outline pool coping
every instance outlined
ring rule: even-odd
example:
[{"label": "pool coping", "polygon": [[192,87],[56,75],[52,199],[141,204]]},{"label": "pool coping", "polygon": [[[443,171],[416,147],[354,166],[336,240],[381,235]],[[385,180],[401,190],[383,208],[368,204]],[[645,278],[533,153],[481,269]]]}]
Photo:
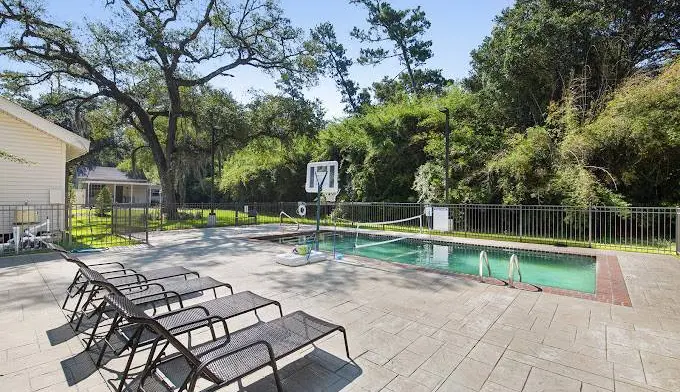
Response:
[{"label": "pool coping", "polygon": [[[538,244],[518,243],[503,241],[513,245],[509,246],[497,241],[489,244],[487,240],[471,241],[457,241],[458,237],[439,236],[431,235],[427,238],[441,243],[467,245],[486,246],[496,248],[512,248],[518,250],[594,257],[596,264],[596,286],[595,293],[587,293],[548,286],[538,286],[531,284],[516,282],[516,289],[531,291],[541,291],[547,293],[630,307],[632,304],[621,268],[616,255],[588,248],[569,248],[553,247],[547,250],[545,245]],[[392,261],[388,261],[353,255],[347,255],[350,259],[355,259],[363,263],[369,262],[425,272],[429,272],[447,276],[459,277],[468,280],[479,282],[479,276],[418,266]],[[297,231],[265,235],[256,235],[248,239],[267,241],[298,235],[311,235],[315,231]],[[381,236],[403,236],[403,233],[375,231],[369,230],[360,233]],[[493,283],[485,281],[480,283],[499,285],[499,282],[507,283],[493,278],[497,282]],[[333,232],[325,228],[319,231],[326,232]],[[415,235],[413,239],[426,239]],[[538,290],[531,290],[532,286]],[[349,230],[336,230],[345,232]],[[540,245],[534,247],[530,245]]]}]

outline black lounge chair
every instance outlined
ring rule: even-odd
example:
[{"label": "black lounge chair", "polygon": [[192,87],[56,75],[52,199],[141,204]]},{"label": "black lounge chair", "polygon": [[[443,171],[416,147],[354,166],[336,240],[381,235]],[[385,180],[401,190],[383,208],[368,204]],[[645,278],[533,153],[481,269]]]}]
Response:
[{"label": "black lounge chair", "polygon": [[[89,268],[98,272],[117,285],[121,285],[147,282],[178,277],[182,277],[186,278],[192,274],[196,277],[200,277],[199,273],[187,269],[183,267],[169,267],[147,270],[138,271],[131,268],[126,268],[123,264],[116,262],[112,262],[91,264],[87,264],[78,258],[69,254],[64,248],[58,245],[50,243],[45,243],[48,248],[60,254],[62,258],[67,261],[75,264],[80,268]],[[80,289],[87,283],[83,277],[79,269],[70,285],[68,286],[66,296],[62,305],[62,309],[69,311],[66,307],[70,298],[75,298],[78,293],[81,297],[88,292]],[[104,269],[110,268],[115,266],[116,268],[109,270],[101,270],[97,267]],[[78,305],[79,303],[82,298],[79,298]],[[73,314],[71,322],[75,316]]]},{"label": "black lounge chair", "polygon": [[[81,307],[79,320],[75,327],[77,332],[85,316],[88,306],[97,298],[97,294],[103,289],[109,293],[115,293],[123,295],[137,305],[151,305],[156,313],[156,303],[162,301],[166,304],[168,311],[171,310],[171,302],[179,301],[180,309],[184,307],[183,302],[184,298],[209,290],[213,291],[215,298],[217,298],[217,287],[227,287],[233,295],[233,289],[230,284],[221,282],[209,277],[202,277],[194,279],[172,281],[135,283],[131,284],[117,285],[98,272],[82,266],[79,271],[87,282],[81,290],[85,290],[88,284],[93,287],[89,295]],[[104,312],[103,301],[89,317]],[[83,297],[81,296],[71,319],[73,321]]]},{"label": "black lounge chair", "polygon": [[[174,336],[178,336],[205,327],[210,329],[213,340],[217,339],[213,324],[221,323],[226,334],[229,330],[225,320],[253,311],[257,314],[257,310],[273,304],[278,307],[280,316],[283,317],[282,309],[279,302],[259,296],[249,291],[245,291],[207,301],[153,317],[155,321]],[[132,363],[133,358],[138,348],[152,343],[159,338],[158,334],[146,324],[137,324],[131,323],[123,325],[124,321],[147,317],[142,309],[126,298],[118,294],[108,294],[105,299],[113,312],[113,320],[109,329],[102,341],[102,346],[96,363],[97,367],[101,366],[107,348],[111,347],[117,356],[129,348],[130,350],[125,368],[121,374],[121,382],[117,390],[121,391]],[[116,331],[125,344],[117,351],[113,346],[110,340]],[[90,347],[95,337],[101,318],[99,316],[85,349]]]},{"label": "black lounge chair", "polygon": [[[189,348],[184,345],[169,331],[158,322],[142,312],[130,312],[129,321],[136,324],[145,325],[160,336],[153,344],[147,366],[127,387],[127,391],[161,391],[161,387],[168,391],[184,391],[193,392],[199,379],[203,378],[215,384],[207,390],[215,390],[225,386],[267,366],[271,366],[278,391],[283,392],[276,361],[311,344],[332,333],[338,331],[343,333],[347,357],[351,360],[347,342],[346,332],[343,327],[316,318],[301,311],[297,311],[272,321],[257,324],[234,332],[228,332],[226,336]],[[120,309],[131,309],[133,305],[124,297],[109,295],[106,300]],[[165,350],[170,346],[178,351],[167,355]],[[156,356],[156,351],[162,339],[165,343]]]}]

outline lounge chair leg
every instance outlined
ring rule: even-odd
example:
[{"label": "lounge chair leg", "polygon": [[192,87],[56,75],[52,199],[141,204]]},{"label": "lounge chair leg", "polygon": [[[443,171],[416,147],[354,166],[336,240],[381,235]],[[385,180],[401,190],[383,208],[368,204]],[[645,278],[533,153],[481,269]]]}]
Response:
[{"label": "lounge chair leg", "polygon": [[62,306],[62,309],[66,309],[66,307],[68,300],[72,295],[72,291],[75,286],[76,286],[78,278],[79,278],[80,272],[78,271],[72,282],[68,287],[66,290],[66,297]]},{"label": "lounge chair leg", "polygon": [[[85,318],[86,314],[86,309],[96,294],[98,290],[93,290],[88,297],[88,298],[83,305],[79,319],[76,325],[74,330],[77,332],[78,331],[80,326]],[[95,312],[99,310],[99,306],[93,311]],[[106,302],[102,302],[103,305]],[[103,313],[103,308],[101,310]],[[75,316],[75,311],[74,314]]]},{"label": "lounge chair leg", "polygon": [[[85,289],[87,285],[82,285],[76,293],[76,296],[80,291],[80,295],[78,298],[76,305],[73,310],[73,312],[70,318],[69,322],[71,323],[73,322],[75,318],[83,298],[85,294]],[[66,300],[64,304],[65,306],[66,304]]]},{"label": "lounge chair leg", "polygon": [[98,315],[97,319],[93,327],[92,332],[88,341],[85,348],[86,352],[90,348],[95,338],[97,330],[102,319],[104,314],[104,312],[100,312]]},{"label": "lounge chair leg", "polygon": [[217,295],[216,290],[214,287],[212,290],[214,294],[215,299],[217,299]]},{"label": "lounge chair leg", "polygon": [[100,351],[96,364],[97,367],[100,367],[107,349],[108,345],[107,343],[113,334],[118,323],[120,317],[117,313],[114,317],[113,321],[109,330],[104,338],[104,343],[102,348]]},{"label": "lounge chair leg", "polygon": [[277,301],[273,303],[278,307],[280,313],[280,317],[283,317],[282,309],[281,304]]},{"label": "lounge chair leg", "polygon": [[352,360],[352,358],[350,356],[346,331],[343,327],[339,327],[341,328],[339,329],[342,333],[343,334],[346,351],[346,356],[347,354],[348,359]]},{"label": "lounge chair leg", "polygon": [[276,386],[278,392],[284,392],[276,364],[276,363],[273,359],[270,363],[270,364],[272,368]]},{"label": "lounge chair leg", "polygon": [[125,368],[121,375],[121,382],[118,387],[117,392],[121,392],[128,374],[131,367],[132,361],[139,343],[144,326],[142,325],[136,331],[132,338],[133,342],[130,347],[131,348]]}]

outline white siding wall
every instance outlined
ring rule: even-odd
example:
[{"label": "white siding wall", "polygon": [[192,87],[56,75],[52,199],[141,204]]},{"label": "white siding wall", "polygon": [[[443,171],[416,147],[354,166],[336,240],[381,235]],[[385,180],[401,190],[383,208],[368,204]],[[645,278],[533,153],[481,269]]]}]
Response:
[{"label": "white siding wall", "polygon": [[134,191],[132,199],[132,203],[147,203],[148,201],[148,196],[149,190],[147,186],[137,185],[134,186]]},{"label": "white siding wall", "polygon": [[[63,199],[59,201],[50,200],[50,190],[55,195],[65,195],[65,171],[66,149],[65,143],[36,129],[29,125],[5,113],[0,110],[0,149],[31,162],[29,165],[0,160],[0,205],[22,205],[26,202],[31,205],[47,205],[51,203],[63,204]],[[5,206],[0,211],[0,233],[6,233],[9,229],[3,226],[11,225],[14,218]],[[54,229],[63,229],[63,218],[56,213],[57,207],[63,211],[63,207],[54,205],[55,213],[50,213]],[[45,218],[40,216],[41,221]]]}]

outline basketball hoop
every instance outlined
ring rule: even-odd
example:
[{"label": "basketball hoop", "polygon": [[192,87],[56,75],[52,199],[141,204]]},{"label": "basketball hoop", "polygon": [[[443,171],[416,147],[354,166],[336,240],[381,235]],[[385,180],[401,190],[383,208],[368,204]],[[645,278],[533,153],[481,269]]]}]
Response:
[{"label": "basketball hoop", "polygon": [[321,193],[322,199],[322,200],[326,202],[335,203],[336,199],[337,196],[339,192],[328,191],[324,191]]},{"label": "basketball hoop", "polygon": [[319,250],[318,237],[319,239],[321,202],[322,198],[326,201],[330,202],[334,202],[339,192],[339,167],[337,161],[322,161],[320,162],[309,162],[307,165],[307,174],[305,184],[305,190],[309,193],[316,193],[317,195],[315,250]]}]

